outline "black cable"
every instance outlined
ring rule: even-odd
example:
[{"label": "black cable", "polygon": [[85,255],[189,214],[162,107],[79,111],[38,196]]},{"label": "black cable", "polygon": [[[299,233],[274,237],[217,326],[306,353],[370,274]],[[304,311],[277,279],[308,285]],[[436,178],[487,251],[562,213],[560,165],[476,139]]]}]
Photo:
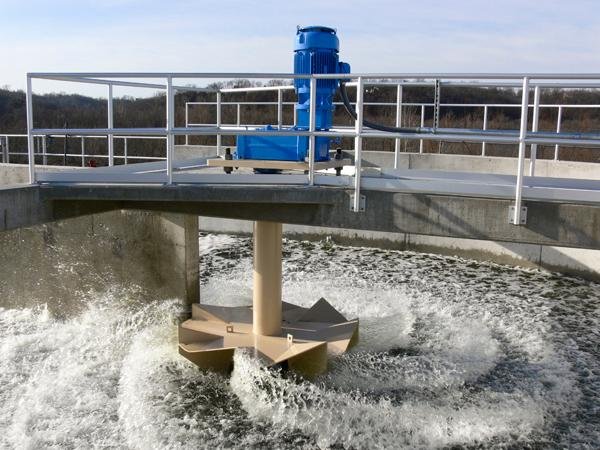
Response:
[{"label": "black cable", "polygon": [[[372,122],[369,121],[363,118],[363,125],[368,127],[374,129],[387,132],[398,133],[430,133],[429,129],[426,131],[418,127],[414,128],[404,128],[388,126]],[[340,93],[346,110],[355,121],[357,119],[357,115],[349,99],[345,84],[342,80],[340,83]]]}]

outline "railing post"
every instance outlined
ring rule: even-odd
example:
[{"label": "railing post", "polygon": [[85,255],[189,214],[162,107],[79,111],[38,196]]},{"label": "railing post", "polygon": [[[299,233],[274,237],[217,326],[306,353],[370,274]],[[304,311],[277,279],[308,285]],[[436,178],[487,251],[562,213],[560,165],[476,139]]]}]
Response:
[{"label": "railing post", "polygon": [[283,95],[282,90],[281,88],[277,90],[278,95],[277,112],[278,129],[281,129],[283,124],[282,107],[282,99]]},{"label": "railing post", "polygon": [[85,136],[81,136],[81,167],[85,167]]},{"label": "railing post", "polygon": [[[112,131],[114,125],[113,106],[113,85],[109,83],[108,88],[108,128]],[[112,132],[108,136],[108,160],[109,166],[114,166],[114,138]]]},{"label": "railing post", "polygon": [[32,90],[32,80],[29,74],[27,76],[26,99],[27,132],[28,148],[29,179],[31,184],[36,184],[35,167],[34,145],[33,138],[33,108],[32,99],[33,95]]},{"label": "railing post", "polygon": [[[124,137],[124,164],[127,165],[128,163],[128,159],[127,161],[128,155],[128,142],[127,137]],[[187,136],[186,134],[186,138],[187,140]]]},{"label": "railing post", "polygon": [[241,105],[238,101],[237,105],[236,118],[236,123],[238,127],[241,125]]},{"label": "railing post", "polygon": [[[185,127],[188,128],[189,121],[188,108],[189,106],[187,102],[185,104]],[[185,145],[188,146],[189,144],[189,136],[187,133],[185,136]],[[125,138],[125,149],[126,147],[126,142],[127,142]],[[126,157],[125,159],[125,165],[126,163]]]},{"label": "railing post", "polygon": [[524,161],[526,149],[526,143],[525,141],[527,132],[528,114],[529,84],[529,80],[528,76],[523,78],[521,113],[519,141],[518,163],[515,193],[515,198],[514,213],[512,219],[512,224],[517,225],[521,225],[521,214],[522,192],[523,183]]},{"label": "railing post", "polygon": [[47,147],[46,136],[44,135],[40,138],[42,139],[43,165],[47,165],[48,164],[47,159]]},{"label": "railing post", "polygon": [[353,211],[356,212],[361,212],[361,175],[362,153],[362,140],[363,118],[363,104],[364,92],[363,78],[359,77],[357,81],[356,108],[355,135],[355,161],[354,165],[355,167],[354,188]]},{"label": "railing post", "polygon": [[296,106],[298,105],[294,105],[293,112],[293,126],[296,126],[297,122],[297,111]]},{"label": "railing post", "polygon": [[[484,105],[483,125],[483,129],[485,132],[488,128],[488,105]],[[486,156],[486,143],[484,140],[482,143],[481,156]]]},{"label": "railing post", "polygon": [[[563,107],[559,105],[558,110],[556,132],[559,133],[561,132],[561,125],[562,119]],[[554,160],[557,161],[559,160],[559,144],[556,144],[555,147],[554,156]]]},{"label": "railing post", "polygon": [[[221,95],[222,95],[220,91],[218,91],[217,94],[217,99],[216,124],[218,129],[220,129],[221,125],[222,118],[221,117],[221,110],[222,100]],[[220,133],[218,132],[216,137],[217,141],[217,156],[221,156],[222,137]]]},{"label": "railing post", "polygon": [[[540,92],[540,87],[536,85],[534,89],[534,105],[532,121],[532,132],[537,132],[539,123],[539,114]],[[529,176],[535,176],[535,168],[537,153],[537,144],[533,143],[530,147],[530,161]]]},{"label": "railing post", "polygon": [[167,159],[166,163],[167,169],[167,184],[173,184],[173,167],[174,145],[174,137],[173,133],[174,123],[174,92],[172,82],[172,77],[168,75],[167,80],[166,107],[166,123]]},{"label": "railing post", "polygon": [[309,125],[310,137],[309,135],[308,161],[309,165],[308,182],[309,185],[314,185],[314,168],[316,149],[316,138],[314,134],[316,130],[316,104],[317,84],[317,80],[313,75],[310,79]]},{"label": "railing post", "polygon": [[[401,129],[402,123],[402,118],[403,86],[399,83],[397,86],[396,111],[396,127]],[[400,138],[395,138],[394,163],[394,168],[397,169],[399,165],[399,155],[401,146],[401,142]]]},{"label": "railing post", "polygon": [[439,126],[440,107],[441,87],[440,80],[436,79],[434,83],[434,101],[433,124],[433,128],[435,132]]},{"label": "railing post", "polygon": [[[425,104],[422,104],[421,107],[421,114],[420,127],[424,127],[425,125]],[[423,139],[420,139],[419,148],[419,153],[421,153],[422,154],[424,150],[424,143]]]},{"label": "railing post", "polygon": [[9,136],[3,136],[5,137],[0,136],[0,147],[2,150],[2,162],[4,163],[8,163],[8,159],[6,149],[6,145],[5,143],[8,137]]},{"label": "railing post", "polygon": [[9,136],[5,136],[5,144],[6,158],[5,162],[8,163],[10,162],[10,151]]}]

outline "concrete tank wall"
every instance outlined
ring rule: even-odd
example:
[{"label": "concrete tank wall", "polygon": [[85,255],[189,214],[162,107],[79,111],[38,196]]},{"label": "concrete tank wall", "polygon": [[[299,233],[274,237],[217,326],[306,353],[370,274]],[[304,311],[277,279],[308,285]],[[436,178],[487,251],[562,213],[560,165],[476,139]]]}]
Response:
[{"label": "concrete tank wall", "polygon": [[[375,247],[431,253],[468,258],[530,268],[541,268],[596,280],[600,280],[600,252],[596,250],[579,249],[536,245],[441,237],[413,234],[380,232],[292,225],[285,224],[284,229],[284,236],[293,239],[320,240],[328,238],[339,244],[357,246]],[[200,230],[206,232],[248,235],[252,233],[252,222],[248,221],[202,217],[199,222]]]},{"label": "concrete tank wall", "polygon": [[[24,164],[12,164],[0,163],[0,186],[29,183],[28,166]],[[72,167],[66,168],[62,166],[37,166],[35,170],[41,171],[50,170],[54,171],[67,170],[72,170]]]},{"label": "concrete tank wall", "polygon": [[80,295],[90,291],[106,292],[114,285],[127,286],[127,291],[122,295],[130,295],[134,298],[178,298],[192,302],[198,300],[198,224],[197,217],[132,211],[115,211],[85,216],[44,225],[8,231],[0,233],[0,306],[6,307],[23,306],[46,303],[53,309],[72,311]]},{"label": "concrete tank wall", "polygon": [[[458,256],[526,267],[534,267],[581,276],[592,279],[600,279],[600,251],[528,244],[520,244],[479,240],[440,237],[412,234],[388,233],[316,227],[284,225],[284,233],[287,237],[297,239],[322,239],[329,237],[338,243],[410,250]],[[399,153],[398,167],[404,169],[418,169],[506,174],[516,174],[516,158],[487,157],[456,155]],[[536,160],[536,172],[538,176],[579,178],[584,179],[600,179],[600,164],[564,161]],[[249,234],[251,231],[251,222],[200,217],[200,231]],[[394,166],[394,152],[374,152],[363,152],[363,167],[373,166],[390,168]],[[210,148],[202,147],[202,151],[210,153]],[[193,151],[193,146],[188,146],[185,151]],[[526,170],[530,169],[527,161]],[[351,150],[348,155],[354,156]]]},{"label": "concrete tank wall", "polygon": [[[506,157],[489,157],[441,154],[400,153],[398,159],[398,169],[407,169],[436,170],[517,175],[517,159]],[[558,161],[537,159],[535,166],[535,175],[543,177],[555,177],[585,179],[600,179],[600,164],[592,163],[568,161]],[[363,153],[363,167],[374,166],[390,168],[394,168],[394,152],[367,151]],[[525,173],[529,173],[530,160],[525,160]],[[353,157],[353,151],[347,151],[349,155]]]},{"label": "concrete tank wall", "polygon": [[[120,285],[119,295],[129,295],[133,299],[179,298],[189,303],[199,300],[199,277],[198,216],[138,211],[112,211],[104,213],[84,216],[32,227],[0,232],[0,307],[30,306],[45,303],[55,312],[76,310],[81,301],[81,296],[90,291],[107,292],[115,285]],[[23,183],[27,178],[26,166],[2,165],[0,169],[0,184]]]},{"label": "concrete tank wall", "polygon": [[[600,280],[600,252],[595,250],[577,249],[526,244],[503,243],[479,240],[449,238],[410,234],[389,233],[300,226],[284,226],[284,232],[287,237],[305,239],[322,239],[328,236],[341,243],[348,244],[386,247],[461,256],[481,260],[486,260],[528,267],[539,267]],[[429,154],[416,154],[400,153],[398,163],[401,168],[445,170],[455,170],[490,173],[514,174],[516,170],[516,159],[508,158]],[[541,176],[555,176],[560,175],[564,177],[596,179],[600,178],[600,170],[598,164],[560,161],[537,160],[537,174]],[[202,217],[199,222],[201,231],[235,233],[251,233],[251,222]],[[26,166],[2,165],[0,169],[0,183],[26,181]],[[390,152],[364,152],[364,166],[393,167],[394,154]],[[176,150],[179,157],[215,154],[214,146],[177,146]],[[189,232],[185,239],[192,239],[193,233]]]}]

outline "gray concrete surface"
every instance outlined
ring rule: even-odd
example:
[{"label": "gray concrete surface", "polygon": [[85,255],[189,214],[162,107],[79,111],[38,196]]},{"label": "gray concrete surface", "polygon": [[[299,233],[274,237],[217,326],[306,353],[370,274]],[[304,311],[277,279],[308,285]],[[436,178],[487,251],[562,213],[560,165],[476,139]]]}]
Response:
[{"label": "gray concrete surface", "polygon": [[134,211],[113,211],[105,213],[85,216],[0,233],[0,307],[26,307],[46,302],[53,312],[76,310],[84,297],[94,292],[102,293],[111,292],[114,286],[119,285],[118,295],[129,295],[132,301],[171,298],[179,298],[188,302],[198,301],[198,217]]},{"label": "gray concrete surface", "polygon": [[[398,161],[398,169],[407,169],[432,170],[516,175],[517,169],[517,159],[505,157],[487,157],[460,155],[434,154],[400,153]],[[600,165],[596,163],[545,160],[537,159],[535,167],[535,175],[541,177],[552,177],[582,179],[600,179]],[[372,166],[394,168],[394,152],[363,152],[363,166],[367,167]],[[530,160],[525,160],[525,172],[529,173]],[[346,151],[348,157],[354,157],[354,151]]]},{"label": "gray concrete surface", "polygon": [[594,249],[600,249],[600,207],[583,205],[537,201],[527,202],[528,212],[527,225],[515,227],[508,222],[509,200],[377,191],[367,191],[367,211],[355,214],[349,208],[352,191],[343,189],[301,186],[236,186],[184,185],[173,186],[159,185],[115,185],[111,186],[89,185],[48,185],[40,187],[40,199],[52,204],[54,218],[60,218],[68,215],[93,212],[93,208],[105,209],[138,209],[238,219],[277,221],[283,223],[386,232],[417,234],[436,236]]},{"label": "gray concrete surface", "polygon": [[[489,157],[427,153],[423,154],[415,153],[400,153],[398,160],[398,169],[412,169],[450,171],[515,175],[517,170],[517,159],[509,157]],[[579,179],[600,179],[600,164],[592,163],[568,161],[557,161],[541,159],[536,159],[536,175],[542,177],[559,177]],[[394,152],[363,151],[363,167],[377,167],[394,168]],[[216,154],[216,148],[212,146],[175,146],[176,158],[208,157]],[[350,150],[344,152],[347,157],[354,158],[354,152]],[[528,174],[530,161],[525,160],[525,170]],[[236,147],[230,147],[233,151]]]},{"label": "gray concrete surface", "polygon": [[[356,214],[349,211],[350,192],[338,189],[314,189],[306,187],[238,186],[189,186],[167,186],[42,186],[38,192],[28,193],[34,203],[51,205],[50,209],[32,207],[26,210],[42,215],[42,220],[56,220],[74,216],[118,209],[156,211],[205,216],[201,222],[214,224],[206,231],[236,231],[222,228],[225,221],[209,219],[205,217],[250,220],[270,220],[286,222],[287,236],[318,239],[328,235],[343,243],[389,247],[456,255],[532,267],[540,267],[597,278],[600,271],[600,253],[593,249],[600,249],[600,209],[592,206],[543,202],[528,202],[528,224],[517,228],[507,222],[508,200],[368,191],[366,213]],[[432,155],[402,154],[405,166],[449,170],[471,164],[474,172],[488,170],[494,173],[510,173],[515,160],[507,158],[458,157],[454,155]],[[538,161],[538,175],[557,173],[575,178],[591,178],[597,166],[592,164]],[[393,165],[393,153],[365,152],[365,165]],[[207,155],[214,152],[210,146],[186,151],[202,150]],[[464,162],[455,166],[457,158],[463,158]]]},{"label": "gray concrete surface", "polygon": [[[114,285],[122,285],[118,295],[130,295],[132,301],[165,298],[178,298],[190,303],[199,301],[198,217],[194,215],[171,214],[166,212],[128,211],[111,208],[94,208],[95,214],[80,215],[84,210],[63,211],[59,216],[55,213],[52,203],[39,199],[40,189],[36,186],[9,187],[0,186],[0,307],[29,306],[46,303],[53,312],[72,311],[81,306],[82,297],[94,292],[109,293]],[[0,166],[0,182],[24,182],[27,178],[26,166],[4,166]]]},{"label": "gray concrete surface", "polygon": [[[216,155],[217,151],[215,146],[199,145],[176,145],[174,151],[175,159],[188,159],[202,157],[208,157]],[[223,153],[225,148],[229,146],[223,146]],[[228,147],[234,149],[236,147]]]},{"label": "gray concrete surface", "polygon": [[[538,243],[521,243],[425,235],[418,233],[401,233],[293,225],[285,225],[284,230],[287,237],[298,239],[323,239],[328,237],[339,243],[411,250],[458,256],[526,267],[537,267],[593,279],[600,280],[600,251],[583,248],[570,248],[553,245],[542,245]],[[400,153],[398,163],[398,168],[452,171],[464,171],[466,166],[473,172],[511,175],[516,173],[516,159],[512,158],[433,154]],[[600,179],[600,168],[599,164],[566,161],[536,160],[536,175],[548,177],[565,177],[579,179]],[[251,222],[246,221],[208,217],[200,217],[200,226],[202,231],[247,234],[251,232]],[[394,154],[390,152],[363,152],[363,167],[394,167]],[[597,230],[600,226],[596,219],[585,215],[585,211],[581,211],[586,219],[593,222],[592,228]],[[212,147],[203,147],[202,151],[209,155]],[[185,150],[192,154],[195,150],[191,146]],[[347,156],[353,157],[353,151],[347,152]],[[526,171],[529,171],[529,161],[526,161]]]},{"label": "gray concrete surface", "polygon": [[[24,184],[29,182],[28,166],[24,164],[12,164],[0,163],[0,186]],[[35,170],[43,171],[69,171],[77,168],[76,167],[50,166],[37,166]]]}]

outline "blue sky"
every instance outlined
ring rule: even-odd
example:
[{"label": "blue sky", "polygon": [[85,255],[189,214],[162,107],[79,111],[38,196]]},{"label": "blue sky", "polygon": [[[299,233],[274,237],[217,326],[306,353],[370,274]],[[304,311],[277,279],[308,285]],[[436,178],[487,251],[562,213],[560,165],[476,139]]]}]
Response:
[{"label": "blue sky", "polygon": [[[292,67],[292,46],[296,25],[321,24],[337,28],[341,43],[341,59],[350,63],[354,72],[499,71],[506,72],[537,71],[575,72],[600,72],[600,2],[589,0],[520,0],[477,1],[465,0],[411,0],[279,1],[195,0],[100,0],[0,0],[0,85],[23,89],[27,71],[189,71],[290,72]],[[63,83],[37,83],[36,91],[70,91]]]}]

